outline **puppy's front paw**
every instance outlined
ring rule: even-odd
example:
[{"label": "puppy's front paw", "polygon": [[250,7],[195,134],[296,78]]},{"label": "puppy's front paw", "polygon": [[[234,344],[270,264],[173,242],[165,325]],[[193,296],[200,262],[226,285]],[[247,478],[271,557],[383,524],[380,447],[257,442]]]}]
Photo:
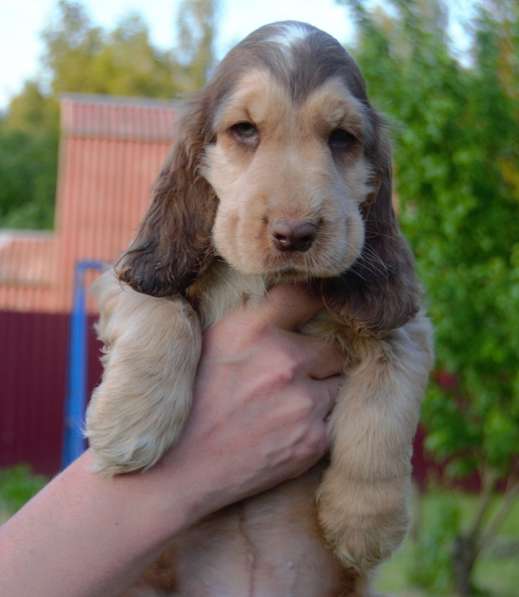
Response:
[{"label": "puppy's front paw", "polygon": [[169,404],[155,405],[154,409],[147,410],[145,403],[133,404],[131,399],[121,405],[121,401],[104,400],[101,394],[104,390],[102,384],[96,391],[87,414],[86,434],[88,438],[93,457],[93,471],[109,476],[147,469],[156,463],[164,453],[179,437],[189,412],[190,397],[178,397]]},{"label": "puppy's front paw", "polygon": [[330,469],[318,491],[318,516],[325,538],[343,564],[365,574],[383,560],[389,557],[400,544],[405,536],[408,526],[408,514],[406,500],[408,482],[404,479],[383,481],[361,482],[354,480],[342,479]]},{"label": "puppy's front paw", "polygon": [[109,476],[152,467],[179,437],[190,410],[193,384],[201,350],[201,332],[197,316],[187,302],[182,299],[156,298],[140,294],[106,277],[101,281],[115,297],[108,310],[106,300],[101,302],[101,317],[98,332],[105,345],[104,372],[101,385],[95,390],[86,414],[86,433],[92,450],[95,470]]}]

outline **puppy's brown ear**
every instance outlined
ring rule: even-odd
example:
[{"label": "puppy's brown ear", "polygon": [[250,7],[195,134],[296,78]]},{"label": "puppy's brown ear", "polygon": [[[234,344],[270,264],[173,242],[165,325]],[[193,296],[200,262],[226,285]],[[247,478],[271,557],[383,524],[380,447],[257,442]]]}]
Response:
[{"label": "puppy's brown ear", "polygon": [[324,282],[324,300],[328,307],[341,319],[353,327],[358,333],[380,335],[401,326],[414,317],[419,309],[421,291],[415,275],[413,258],[406,241],[400,232],[392,202],[392,174],[389,142],[384,138],[380,122],[376,116],[377,138],[371,159],[375,166],[375,176],[378,183],[376,191],[370,195],[361,207],[365,228],[365,243],[361,255],[352,268],[341,276]]},{"label": "puppy's brown ear", "polygon": [[115,267],[118,277],[137,291],[155,296],[165,296],[183,292],[203,270],[207,268],[213,257],[211,233],[216,207],[216,197],[210,185],[200,176],[199,167],[204,147],[210,140],[207,121],[201,103],[196,101],[180,121],[177,138],[170,156],[164,166],[154,186],[151,205],[132,244],[119,260]]}]

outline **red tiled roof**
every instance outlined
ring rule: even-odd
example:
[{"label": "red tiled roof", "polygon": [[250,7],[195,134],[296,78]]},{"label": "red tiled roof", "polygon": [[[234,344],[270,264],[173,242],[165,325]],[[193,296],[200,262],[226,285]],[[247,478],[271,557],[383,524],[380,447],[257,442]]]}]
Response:
[{"label": "red tiled roof", "polygon": [[106,96],[93,96],[74,94],[63,95],[61,102],[61,127],[64,134],[80,137],[88,137],[118,139],[130,139],[134,141],[159,141],[170,142],[173,135],[173,126],[174,104],[150,99],[126,98]]},{"label": "red tiled roof", "polygon": [[36,231],[12,231],[0,230],[0,284],[7,285],[21,284],[31,286],[49,285],[52,275],[50,265],[52,261],[55,244],[52,233]]},{"label": "red tiled roof", "polygon": [[55,311],[69,311],[72,302],[74,265],[79,259],[113,261],[129,243],[149,203],[150,189],[171,144],[173,136],[172,130],[176,109],[171,103],[145,100],[69,95],[61,100],[61,138],[55,228],[54,233],[32,235],[28,233],[11,234],[3,251],[0,246],[0,309]]}]

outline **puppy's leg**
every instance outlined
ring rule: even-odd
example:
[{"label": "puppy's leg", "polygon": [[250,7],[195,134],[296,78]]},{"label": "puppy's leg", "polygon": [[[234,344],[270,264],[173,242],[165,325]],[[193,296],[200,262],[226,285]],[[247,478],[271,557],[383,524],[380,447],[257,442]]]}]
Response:
[{"label": "puppy's leg", "polygon": [[428,320],[421,314],[416,319],[394,332],[385,340],[363,339],[357,354],[359,361],[352,371],[348,373],[331,420],[333,434],[331,464],[318,491],[319,519],[327,539],[345,565],[364,573],[392,552],[402,541],[408,525],[407,494],[410,486],[412,443],[418,420],[420,403],[432,362],[431,329]]},{"label": "puppy's leg", "polygon": [[156,298],[141,294],[118,282],[111,271],[104,274],[96,284],[101,315],[97,330],[104,345],[104,371],[102,381],[93,394],[86,416],[86,433],[93,453],[95,470],[110,475],[148,468],[155,464],[171,444],[178,438],[190,409],[193,383],[201,351],[201,334],[198,318],[188,303],[182,298]]}]

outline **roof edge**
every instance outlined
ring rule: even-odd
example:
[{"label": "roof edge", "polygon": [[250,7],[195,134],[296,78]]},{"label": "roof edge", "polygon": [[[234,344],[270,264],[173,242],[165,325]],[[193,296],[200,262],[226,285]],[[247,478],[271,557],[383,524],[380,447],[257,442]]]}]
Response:
[{"label": "roof edge", "polygon": [[139,107],[178,108],[184,101],[180,99],[167,100],[137,96],[119,96],[104,94],[70,93],[62,93],[59,98],[60,102],[64,100],[72,100],[79,103],[88,103],[131,106]]},{"label": "roof edge", "polygon": [[56,231],[52,230],[30,229],[20,229],[0,228],[0,239],[12,238],[16,239],[21,238],[40,238],[42,239],[54,237]]},{"label": "roof edge", "polygon": [[171,142],[173,138],[174,121],[179,110],[174,102],[153,99],[83,94],[63,94],[60,102],[61,114],[61,131],[66,136],[96,139],[109,139],[134,140],[154,142]]}]

